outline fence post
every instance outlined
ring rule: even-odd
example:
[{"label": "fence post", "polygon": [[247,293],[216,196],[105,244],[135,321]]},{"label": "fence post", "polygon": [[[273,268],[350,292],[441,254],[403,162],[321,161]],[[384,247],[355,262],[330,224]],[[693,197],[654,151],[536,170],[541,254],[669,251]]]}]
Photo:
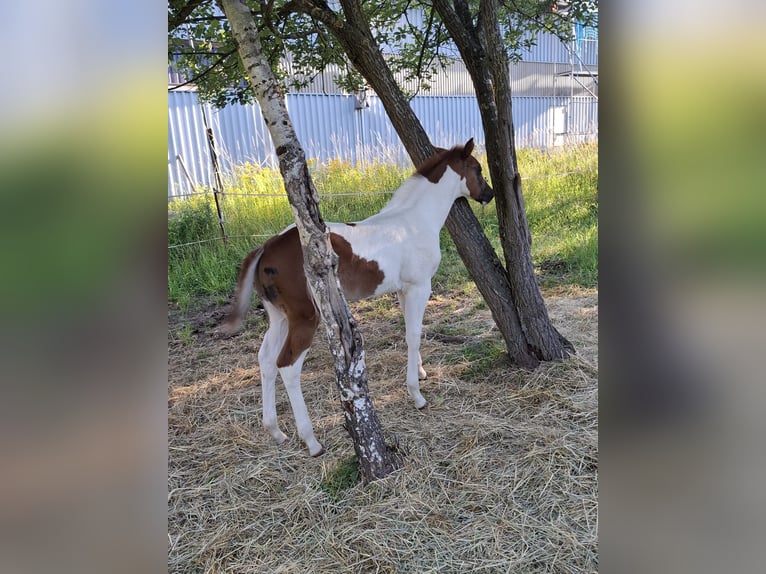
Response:
[{"label": "fence post", "polygon": [[213,169],[214,177],[213,194],[222,238],[224,245],[228,244],[224,223],[223,213],[219,199],[219,194],[223,195],[223,183],[212,129],[208,125],[207,119],[204,106],[203,105],[202,110],[203,119],[206,129],[208,145]]},{"label": "fence post", "polygon": [[181,154],[177,154],[176,158],[180,165],[189,183],[193,193],[198,193],[196,186],[187,169],[184,161]]}]

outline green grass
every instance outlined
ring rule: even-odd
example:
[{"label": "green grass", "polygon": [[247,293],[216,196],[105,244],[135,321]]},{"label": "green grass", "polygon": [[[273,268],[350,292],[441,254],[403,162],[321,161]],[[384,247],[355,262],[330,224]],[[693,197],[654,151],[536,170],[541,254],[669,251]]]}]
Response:
[{"label": "green grass", "polygon": [[[543,284],[554,284],[567,283],[588,286],[596,286],[598,278],[598,192],[597,149],[594,145],[575,148],[569,153],[544,154],[527,150],[525,156],[529,163],[529,172],[521,172],[529,179],[523,184],[527,216],[532,234],[532,258],[536,268],[541,269]],[[583,173],[541,178],[546,173],[563,173],[585,170],[592,170]]]},{"label": "green grass", "polygon": [[498,341],[482,341],[477,343],[471,343],[462,347],[459,363],[465,363],[466,367],[461,374],[461,378],[469,382],[475,381],[479,381],[485,378],[488,372],[501,362],[503,357],[507,357],[507,351],[502,342]]},{"label": "green grass", "polygon": [[[229,242],[227,246],[222,245],[215,204],[210,195],[169,202],[168,246],[203,242],[169,249],[168,298],[185,308],[199,295],[217,295],[223,298],[232,292],[241,259],[252,249],[294,221],[278,170],[247,165],[239,167],[228,183],[226,192],[220,201]],[[586,145],[547,152],[529,149],[519,150],[519,166],[522,176],[527,215],[533,239],[532,256],[542,286],[568,285],[595,286],[598,280],[598,236],[597,145]],[[413,171],[382,162],[373,163],[361,169],[337,160],[324,164],[309,164],[320,199],[320,210],[327,221],[357,221],[376,213],[385,205],[393,192]],[[433,282],[436,293],[470,288],[470,279],[446,229],[441,232],[442,262]],[[484,207],[471,203],[486,233],[502,260],[494,203]],[[586,171],[567,175],[553,174]]]},{"label": "green grass", "polygon": [[345,492],[357,484],[359,480],[359,468],[358,461],[355,455],[341,461],[334,467],[325,471],[324,476],[320,484],[320,488],[328,494],[333,500],[338,501],[343,499]]}]

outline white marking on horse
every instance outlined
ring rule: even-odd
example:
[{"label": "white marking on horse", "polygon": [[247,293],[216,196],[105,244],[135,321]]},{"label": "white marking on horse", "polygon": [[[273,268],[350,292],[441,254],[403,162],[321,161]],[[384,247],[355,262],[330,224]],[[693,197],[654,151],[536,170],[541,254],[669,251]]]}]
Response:
[{"label": "white marking on horse", "polygon": [[[427,402],[420,392],[419,380],[426,377],[419,349],[424,311],[431,292],[431,279],[440,262],[439,234],[454,201],[460,196],[469,197],[485,205],[493,198],[493,192],[481,174],[481,166],[471,154],[474,144],[471,138],[465,145],[446,150],[437,148],[438,153],[424,163],[404,183],[380,212],[365,220],[349,224],[328,223],[333,250],[339,255],[338,276],[347,299],[354,300],[397,291],[405,322],[405,337],[408,349],[406,384],[409,394],[418,408],[424,408]],[[319,322],[305,279],[302,252],[297,230],[293,224],[242,260],[234,304],[223,327],[224,331],[233,332],[241,328],[254,286],[263,301],[270,323],[258,354],[263,390],[263,425],[280,445],[287,438],[278,427],[275,398],[275,382],[278,371],[287,390],[299,434],[313,457],[322,454],[324,448],[315,438],[300,386],[301,369]]]}]

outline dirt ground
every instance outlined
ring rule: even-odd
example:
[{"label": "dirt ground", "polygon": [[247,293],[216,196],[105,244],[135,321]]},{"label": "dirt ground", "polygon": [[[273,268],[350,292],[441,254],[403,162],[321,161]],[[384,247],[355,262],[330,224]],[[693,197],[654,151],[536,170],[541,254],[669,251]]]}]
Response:
[{"label": "dirt ground", "polygon": [[500,335],[474,286],[431,298],[426,313],[421,351],[428,377],[421,385],[430,407],[422,412],[413,407],[404,387],[406,356],[403,322],[394,296],[358,303],[352,306],[365,338],[370,391],[387,437],[405,452],[405,468],[370,486],[352,483],[337,488],[337,478],[354,451],[343,428],[329,349],[320,329],[303,371],[303,390],[317,437],[328,452],[313,460],[298,438],[286,394],[278,383],[277,412],[289,442],[278,447],[262,428],[257,349],[266,326],[263,310],[252,309],[244,332],[226,340],[212,335],[226,308],[212,299],[185,313],[169,305],[168,476],[169,568],[171,572],[573,572],[597,572],[597,451],[598,291],[570,287],[544,293],[553,324],[574,344],[578,355],[566,361],[547,363],[530,373],[508,364]]}]

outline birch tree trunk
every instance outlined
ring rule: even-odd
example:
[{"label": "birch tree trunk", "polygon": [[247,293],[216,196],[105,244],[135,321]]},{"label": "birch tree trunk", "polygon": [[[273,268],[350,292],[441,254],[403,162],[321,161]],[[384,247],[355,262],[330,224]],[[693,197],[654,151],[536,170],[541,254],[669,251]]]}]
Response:
[{"label": "birch tree trunk", "polygon": [[385,445],[381,426],[367,389],[367,376],[362,338],[339,285],[336,273],[337,257],[332,250],[328,231],[319,211],[317,193],[307,167],[304,152],[297,138],[285,105],[283,93],[263,53],[255,21],[248,7],[240,0],[220,0],[220,5],[230,24],[240,57],[246,70],[274,144],[288,197],[295,219],[303,250],[306,277],[324,323],[331,349],[346,427],[352,439],[363,479],[368,482],[386,475],[399,466],[401,460]]}]

